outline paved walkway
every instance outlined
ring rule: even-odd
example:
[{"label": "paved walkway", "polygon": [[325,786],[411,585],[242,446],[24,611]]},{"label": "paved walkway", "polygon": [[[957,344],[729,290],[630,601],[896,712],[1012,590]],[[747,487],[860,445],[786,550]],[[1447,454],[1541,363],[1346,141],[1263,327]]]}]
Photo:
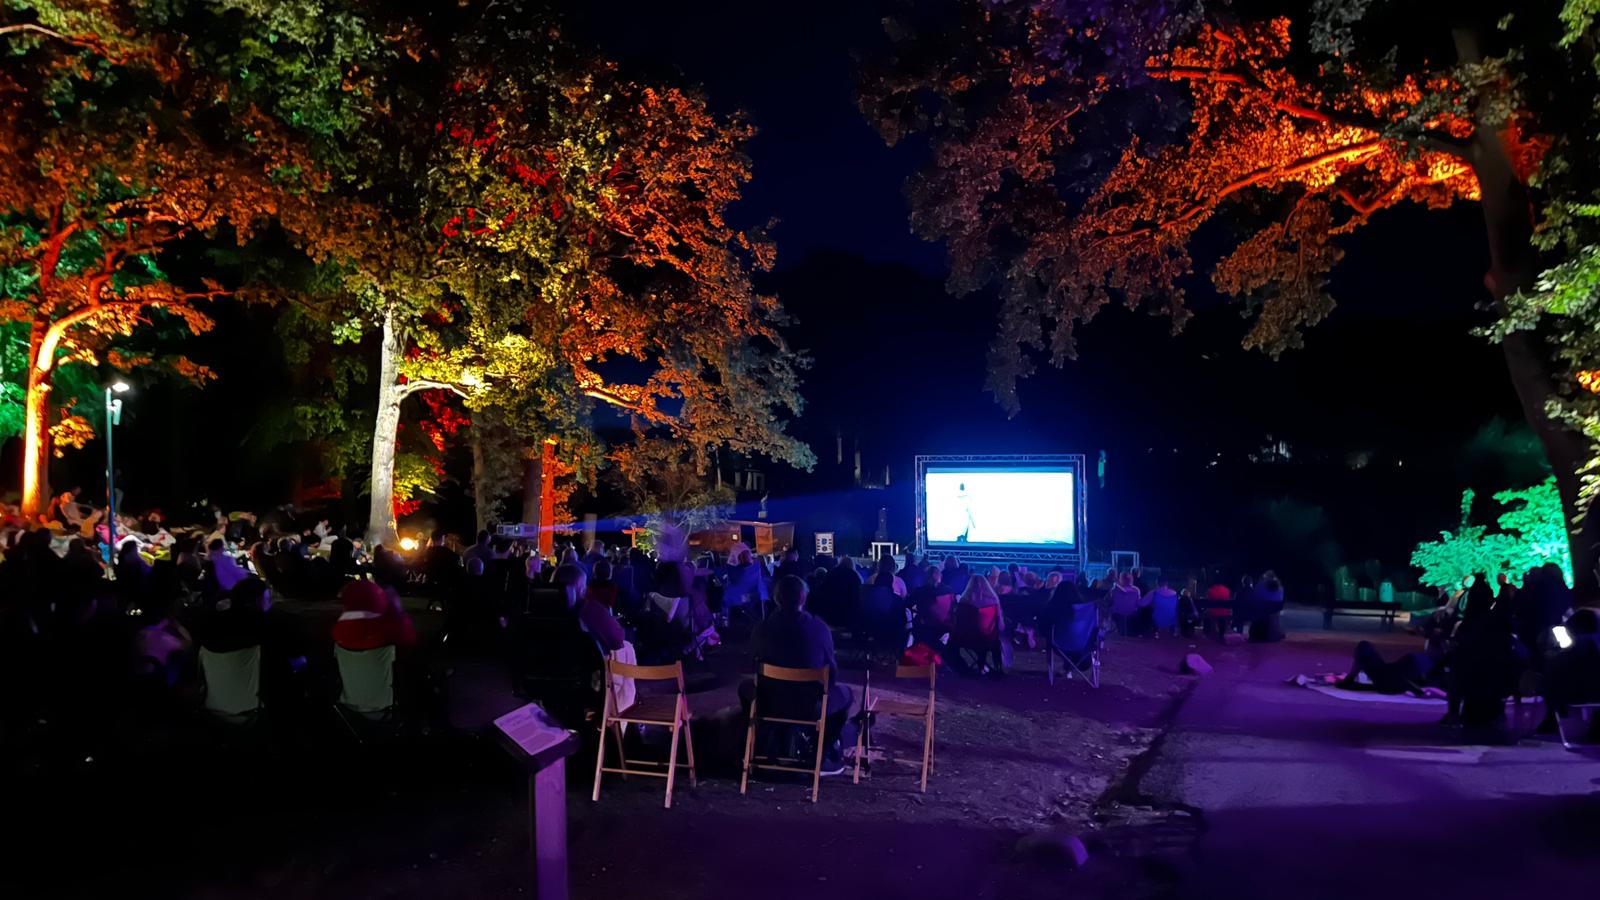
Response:
[{"label": "paved walkway", "polygon": [[[1138,787],[1157,804],[1179,804],[1196,810],[1201,831],[1191,857],[1180,865],[1177,889],[1180,896],[1225,898],[1407,896],[1565,896],[1600,883],[1600,762],[1531,738],[1507,747],[1459,746],[1436,724],[1443,707],[1337,699],[1283,683],[1297,673],[1343,671],[1355,640],[1368,636],[1390,655],[1412,648],[1416,640],[1397,633],[1384,635],[1313,631],[1297,633],[1280,645],[1200,648],[1217,669],[1195,688]],[[1524,730],[1531,728],[1538,706],[1518,717]]]}]

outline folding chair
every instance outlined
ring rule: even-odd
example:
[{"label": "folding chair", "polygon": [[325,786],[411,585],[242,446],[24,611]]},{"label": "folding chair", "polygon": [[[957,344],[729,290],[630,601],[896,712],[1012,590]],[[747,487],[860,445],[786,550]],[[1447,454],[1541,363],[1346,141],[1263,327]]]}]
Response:
[{"label": "folding chair", "polygon": [[1053,623],[1047,642],[1047,681],[1053,685],[1056,657],[1060,657],[1067,665],[1067,677],[1071,678],[1074,673],[1082,677],[1093,687],[1099,688],[1101,629],[1097,607],[1093,602],[1073,605],[1071,621],[1064,627]]},{"label": "folding chair", "polygon": [[[829,673],[827,668],[791,668],[762,663],[758,667],[755,696],[751,703],[740,789],[741,796],[746,793],[751,770],[756,768],[811,774],[813,780],[811,800],[815,804],[819,795],[822,760],[826,743],[825,728],[828,711]],[[781,724],[815,728],[817,736],[815,758],[810,768],[781,764],[789,760],[775,756],[772,762],[756,763],[754,755],[757,728],[760,723]],[[815,684],[820,686],[819,711],[816,720],[785,718],[760,715],[760,704],[764,683],[769,681],[796,684]]]},{"label": "folding chair", "polygon": [[[953,663],[958,670],[968,668],[979,671],[992,656],[997,666],[1000,662],[1001,652],[1000,615],[1002,610],[999,606],[979,607],[964,603],[956,603],[948,648]],[[968,664],[963,652],[971,652],[975,658],[975,662]]]},{"label": "folding chair", "polygon": [[[664,777],[667,781],[664,808],[671,808],[676,768],[680,731],[686,748],[691,786],[697,786],[689,711],[681,661],[670,665],[642,666],[625,663],[608,658],[605,663],[606,687],[600,726],[600,744],[597,758],[592,800],[599,801],[603,773]],[[671,746],[664,770],[631,768],[623,748],[624,729],[628,723],[667,727],[671,732]],[[674,681],[677,689],[673,694],[638,695],[635,701],[625,709],[619,709],[615,683],[616,678],[630,678],[637,682],[658,681]],[[619,768],[605,767],[607,731],[615,725],[616,752],[620,761]],[[662,766],[661,761],[635,760],[634,765]]]},{"label": "folding chair", "polygon": [[[870,669],[865,683],[862,709],[869,724],[879,715],[924,720],[923,756],[919,791],[925,793],[932,760],[936,698],[936,677],[937,667],[933,665],[915,666],[897,665],[894,674],[896,679],[926,679],[928,687],[928,696],[925,703],[881,699],[871,693]],[[869,746],[865,741],[867,728],[858,729],[853,783],[859,784],[862,760]]]},{"label": "folding chair", "polygon": [[258,645],[232,651],[218,652],[202,647],[199,652],[199,662],[206,689],[202,706],[207,712],[229,721],[244,721],[258,713],[261,707],[260,695],[261,675],[261,650]]},{"label": "folding chair", "polygon": [[350,717],[352,714],[368,721],[391,722],[397,707],[394,690],[394,666],[397,649],[392,645],[361,651],[350,650],[335,644],[334,652],[341,683],[340,694],[334,705],[336,712],[354,737],[360,742],[360,735]]}]

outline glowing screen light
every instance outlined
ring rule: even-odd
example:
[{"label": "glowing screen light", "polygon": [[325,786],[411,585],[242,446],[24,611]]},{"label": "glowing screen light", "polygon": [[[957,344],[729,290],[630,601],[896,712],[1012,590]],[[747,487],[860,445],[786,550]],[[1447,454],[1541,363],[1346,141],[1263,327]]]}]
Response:
[{"label": "glowing screen light", "polygon": [[399,542],[401,550],[408,552],[416,550],[418,546],[417,540],[412,537],[402,537]]},{"label": "glowing screen light", "polygon": [[954,545],[1037,545],[1070,546],[1075,544],[1074,472],[1067,467],[983,468],[936,468],[928,468],[924,477],[928,544]]}]

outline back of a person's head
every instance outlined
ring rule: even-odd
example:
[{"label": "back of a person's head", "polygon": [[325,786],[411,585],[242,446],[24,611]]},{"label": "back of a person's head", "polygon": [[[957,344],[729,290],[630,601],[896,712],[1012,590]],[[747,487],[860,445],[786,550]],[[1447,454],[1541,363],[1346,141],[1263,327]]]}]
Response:
[{"label": "back of a person's head", "polygon": [[991,600],[998,601],[998,597],[987,578],[975,577],[969,579],[961,597],[962,601],[976,604]]},{"label": "back of a person's head", "polygon": [[567,592],[569,602],[575,601],[586,585],[587,575],[580,565],[564,563],[555,570],[554,577],[555,583]]},{"label": "back of a person's head", "polygon": [[479,530],[476,541],[477,545],[482,546],[488,546],[492,538],[492,534],[488,529]]},{"label": "back of a person's head", "polygon": [[1600,613],[1594,609],[1585,607],[1576,610],[1567,620],[1566,625],[1570,633],[1584,635],[1595,635],[1600,632]]},{"label": "back of a person's head", "polygon": [[806,599],[807,589],[805,581],[796,575],[786,575],[777,580],[774,590],[774,600],[782,610],[796,610],[802,607]]},{"label": "back of a person's head", "polygon": [[1055,588],[1050,601],[1055,604],[1076,605],[1082,601],[1077,585],[1072,581],[1063,579]]},{"label": "back of a person's head", "polygon": [[466,571],[469,576],[483,576],[485,567],[482,558],[474,556],[466,561]]},{"label": "back of a person's head", "polygon": [[503,537],[497,537],[492,540],[492,552],[498,556],[503,556],[507,554],[511,547],[511,543],[510,538]]},{"label": "back of a person's head", "polygon": [[957,558],[953,556],[947,556],[943,562],[943,569],[949,571],[953,571],[959,566],[959,562]]},{"label": "back of a person's head", "polygon": [[387,606],[387,598],[382,588],[377,583],[363,579],[348,581],[339,592],[339,599],[344,610],[348,612],[382,612]]},{"label": "back of a person's head", "polygon": [[610,560],[602,559],[595,562],[593,567],[594,577],[597,581],[606,581],[612,578],[613,572],[613,567]]},{"label": "back of a person's head", "polygon": [[219,551],[224,549],[225,545],[223,539],[213,539],[208,545],[208,550],[214,552]]},{"label": "back of a person's head", "polygon": [[849,569],[853,568],[853,560],[847,555],[842,555],[838,557],[837,563],[837,567],[841,569]]},{"label": "back of a person's head", "polygon": [[1169,581],[1166,577],[1158,578],[1157,587],[1161,589],[1170,589]]},{"label": "back of a person's head", "polygon": [[677,562],[663,561],[657,567],[655,578],[656,592],[667,597],[680,597],[686,595],[686,587],[683,582],[682,569]]},{"label": "back of a person's head", "polygon": [[237,610],[261,610],[270,605],[269,585],[262,578],[251,576],[238,581],[227,593],[233,600],[233,608]]}]

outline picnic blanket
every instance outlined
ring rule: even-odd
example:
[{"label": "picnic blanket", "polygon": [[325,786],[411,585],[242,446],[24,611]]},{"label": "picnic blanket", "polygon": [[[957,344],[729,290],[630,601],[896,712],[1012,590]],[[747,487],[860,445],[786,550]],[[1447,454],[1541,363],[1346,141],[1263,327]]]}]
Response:
[{"label": "picnic blanket", "polygon": [[1445,705],[1447,701],[1442,692],[1437,695],[1419,696],[1407,693],[1395,694],[1387,694],[1370,690],[1354,690],[1338,687],[1334,682],[1340,679],[1343,675],[1318,675],[1299,675],[1287,680],[1288,684],[1294,684],[1334,698],[1362,702],[1383,702],[1416,705],[1436,706]]}]

